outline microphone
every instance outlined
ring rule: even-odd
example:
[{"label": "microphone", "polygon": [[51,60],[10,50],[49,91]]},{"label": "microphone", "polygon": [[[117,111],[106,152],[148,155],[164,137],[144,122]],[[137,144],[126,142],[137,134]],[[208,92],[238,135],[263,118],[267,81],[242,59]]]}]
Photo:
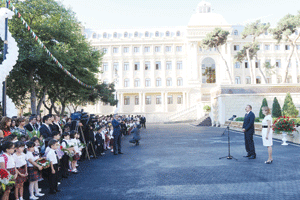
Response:
[{"label": "microphone", "polygon": [[232,117],[227,120],[231,120],[231,121],[238,116],[234,115]]}]

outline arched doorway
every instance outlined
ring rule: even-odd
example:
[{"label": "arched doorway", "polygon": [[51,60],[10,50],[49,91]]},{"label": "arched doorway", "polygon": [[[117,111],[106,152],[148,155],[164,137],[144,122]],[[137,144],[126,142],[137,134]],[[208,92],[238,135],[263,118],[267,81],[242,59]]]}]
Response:
[{"label": "arched doorway", "polygon": [[201,64],[202,79],[202,83],[216,83],[216,73],[215,60],[210,57],[208,57],[204,59]]}]

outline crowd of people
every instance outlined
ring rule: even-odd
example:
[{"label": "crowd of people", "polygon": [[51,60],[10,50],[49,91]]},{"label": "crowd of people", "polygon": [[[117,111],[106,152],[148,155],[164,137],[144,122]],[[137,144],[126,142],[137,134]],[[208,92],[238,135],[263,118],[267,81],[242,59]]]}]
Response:
[{"label": "crowd of people", "polygon": [[0,124],[0,169],[4,169],[14,176],[15,185],[6,188],[2,195],[2,200],[8,200],[12,189],[14,193],[15,199],[24,200],[24,182],[29,181],[29,191],[30,199],[37,199],[45,195],[41,190],[38,183],[45,180],[49,180],[49,193],[52,194],[59,192],[58,186],[62,180],[67,178],[72,174],[77,174],[78,160],[82,161],[87,158],[102,156],[108,151],[113,153],[114,155],[123,154],[121,150],[121,137],[125,135],[131,135],[134,137],[129,141],[135,145],[139,145],[141,125],[145,128],[146,118],[142,116],[116,116],[118,115],[100,116],[91,115],[77,112],[81,115],[79,118],[66,115],[61,118],[57,115],[46,115],[42,117],[39,115],[33,115],[28,118],[22,117],[16,118],[2,117]]}]

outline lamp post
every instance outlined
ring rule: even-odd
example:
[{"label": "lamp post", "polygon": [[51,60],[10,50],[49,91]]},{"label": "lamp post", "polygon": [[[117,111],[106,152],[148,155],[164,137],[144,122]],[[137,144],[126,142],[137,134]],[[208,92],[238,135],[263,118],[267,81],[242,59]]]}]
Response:
[{"label": "lamp post", "polygon": [[[3,58],[3,62],[6,58],[7,51],[8,45],[7,37],[8,25],[8,18],[5,18],[5,38],[4,43]],[[2,113],[3,116],[6,116],[6,80],[1,84],[3,84],[3,88],[2,101],[3,112]],[[9,6],[9,2],[7,0],[6,2],[6,8],[10,7]]]}]

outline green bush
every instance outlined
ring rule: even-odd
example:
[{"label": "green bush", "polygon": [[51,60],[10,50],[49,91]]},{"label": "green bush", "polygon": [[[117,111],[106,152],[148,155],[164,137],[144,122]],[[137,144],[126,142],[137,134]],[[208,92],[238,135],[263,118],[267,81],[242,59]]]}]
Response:
[{"label": "green bush", "polygon": [[277,118],[281,116],[282,116],[281,107],[276,97],[275,97],[273,101],[272,110],[272,116]]},{"label": "green bush", "polygon": [[296,126],[300,126],[300,118],[296,118],[292,119],[295,123]]},{"label": "green bush", "polygon": [[210,112],[211,111],[211,107],[207,105],[206,104],[203,108],[204,111],[206,112]]},{"label": "green bush", "polygon": [[284,103],[282,110],[282,114],[285,116],[293,117],[297,117],[299,113],[299,112],[295,106],[293,102],[292,98],[289,92],[288,92],[286,97]]},{"label": "green bush", "polygon": [[31,114],[31,112],[27,112],[29,113],[24,113],[23,115],[24,117],[32,115]]},{"label": "green bush", "polygon": [[[244,121],[244,117],[238,117],[234,120],[237,121],[242,121],[243,122]],[[260,122],[260,119],[262,118],[256,117],[255,120],[255,122]]]},{"label": "green bush", "polygon": [[259,116],[260,118],[264,118],[265,116],[262,112],[262,108],[264,107],[268,107],[268,104],[266,98],[264,98],[262,102],[262,104],[260,109]]}]

